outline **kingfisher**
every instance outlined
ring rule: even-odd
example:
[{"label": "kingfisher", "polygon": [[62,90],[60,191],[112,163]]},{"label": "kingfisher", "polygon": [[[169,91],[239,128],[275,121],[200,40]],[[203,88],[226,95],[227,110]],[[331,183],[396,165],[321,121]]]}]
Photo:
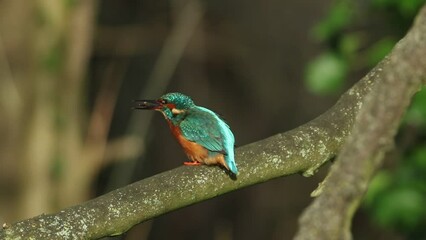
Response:
[{"label": "kingfisher", "polygon": [[238,170],[234,158],[234,146],[235,138],[228,124],[216,113],[206,108],[195,105],[194,101],[189,96],[176,92],[174,93],[168,93],[155,100],[135,100],[135,109],[150,110],[155,110],[161,112],[165,118],[169,126],[172,133],[183,149],[190,161],[183,163],[192,166],[204,164],[209,165],[217,164],[222,166],[237,176]]}]

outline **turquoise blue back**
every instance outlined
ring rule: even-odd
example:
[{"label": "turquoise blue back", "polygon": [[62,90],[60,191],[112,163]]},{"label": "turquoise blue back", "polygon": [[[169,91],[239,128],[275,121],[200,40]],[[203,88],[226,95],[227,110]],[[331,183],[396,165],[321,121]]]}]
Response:
[{"label": "turquoise blue back", "polygon": [[201,145],[207,149],[211,155],[219,153],[224,154],[225,161],[230,170],[235,174],[238,174],[238,170],[235,163],[234,156],[234,148],[235,138],[228,125],[216,114],[207,108],[196,106],[191,108],[185,118],[179,124],[182,134],[185,138]]}]

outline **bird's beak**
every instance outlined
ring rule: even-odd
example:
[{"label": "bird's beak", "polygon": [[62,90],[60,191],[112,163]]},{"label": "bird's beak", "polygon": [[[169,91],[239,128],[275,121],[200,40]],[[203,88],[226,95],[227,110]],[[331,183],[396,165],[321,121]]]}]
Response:
[{"label": "bird's beak", "polygon": [[133,109],[151,110],[157,110],[161,109],[163,105],[159,102],[156,100],[134,100],[134,104]]}]

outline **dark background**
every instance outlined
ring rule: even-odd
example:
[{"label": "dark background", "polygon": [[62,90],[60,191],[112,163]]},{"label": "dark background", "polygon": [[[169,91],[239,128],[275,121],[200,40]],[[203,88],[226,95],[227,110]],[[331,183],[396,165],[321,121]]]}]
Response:
[{"label": "dark background", "polygon": [[[86,2],[78,0],[55,1],[0,0],[0,136],[0,222],[13,222],[43,213],[56,212],[65,207],[77,204],[128,184],[180,166],[187,160],[160,113],[131,110],[134,99],[156,99],[168,92],[181,92],[192,97],[196,104],[218,112],[232,128],[238,147],[290,130],[313,119],[331,107],[341,95],[381,60],[405,34],[424,0],[399,1],[395,0],[293,0],[283,1],[174,0],[170,1],[114,0],[89,1],[92,7],[84,8]],[[298,218],[312,200],[310,194],[327,174],[330,163],[326,163],[312,178],[295,175],[277,179],[243,189],[172,212],[136,226],[124,235],[104,239],[209,239],[213,240],[244,239],[292,239],[298,228]],[[426,93],[424,89],[415,99],[400,129],[395,148],[386,158],[384,169],[378,173],[353,221],[353,239],[426,239],[426,233],[426,116]],[[71,55],[80,61],[76,64],[69,60]]]}]

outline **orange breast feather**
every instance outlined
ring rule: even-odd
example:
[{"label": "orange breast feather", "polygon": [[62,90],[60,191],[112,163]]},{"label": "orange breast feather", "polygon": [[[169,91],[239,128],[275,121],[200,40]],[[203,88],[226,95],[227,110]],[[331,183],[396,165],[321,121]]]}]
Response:
[{"label": "orange breast feather", "polygon": [[184,150],[186,154],[191,161],[197,161],[203,163],[204,163],[204,158],[205,160],[208,156],[208,150],[199,144],[192,142],[188,140],[183,137],[179,128],[179,127],[175,126],[171,123],[169,123],[170,128],[173,134],[180,144]]}]

